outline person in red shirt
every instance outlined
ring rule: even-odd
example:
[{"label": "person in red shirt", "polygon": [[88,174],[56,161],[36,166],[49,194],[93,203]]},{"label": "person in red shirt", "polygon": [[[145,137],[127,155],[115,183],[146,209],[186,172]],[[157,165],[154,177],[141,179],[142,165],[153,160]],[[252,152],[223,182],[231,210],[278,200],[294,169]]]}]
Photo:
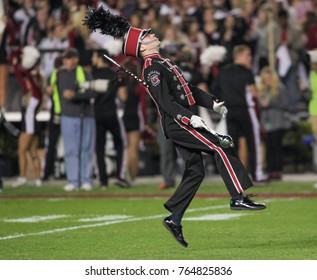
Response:
[{"label": "person in red shirt", "polygon": [[35,184],[38,188],[42,185],[40,177],[41,173],[41,163],[37,151],[39,139],[38,134],[38,126],[35,118],[41,104],[42,98],[42,90],[45,85],[45,79],[41,74],[39,68],[39,63],[40,53],[35,47],[27,46],[23,48],[20,58],[19,53],[13,58],[13,68],[19,82],[23,89],[23,92],[21,108],[22,117],[21,128],[21,132],[19,136],[18,148],[19,168],[19,176],[16,181],[11,185],[14,187],[18,187],[27,183],[27,154],[30,154],[34,169]]}]

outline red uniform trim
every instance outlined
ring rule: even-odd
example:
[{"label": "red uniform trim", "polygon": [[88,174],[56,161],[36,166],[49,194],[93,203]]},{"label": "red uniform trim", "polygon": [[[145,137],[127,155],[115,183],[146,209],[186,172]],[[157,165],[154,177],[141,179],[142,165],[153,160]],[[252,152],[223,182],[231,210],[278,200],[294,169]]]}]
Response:
[{"label": "red uniform trim", "polygon": [[172,71],[173,69],[173,71],[180,82],[186,94],[185,95],[187,98],[189,105],[194,105],[196,103],[192,95],[192,93],[188,86],[188,84],[180,73],[177,69],[176,66],[172,65],[169,61],[169,60],[166,59],[162,62],[166,62],[168,66],[169,66]]},{"label": "red uniform trim", "polygon": [[190,119],[187,117],[183,116],[181,119],[181,120],[184,124],[189,125],[190,123]]},{"label": "red uniform trim", "polygon": [[[152,65],[152,59],[151,58],[147,58],[144,63],[143,72],[144,73],[144,70],[148,67]],[[144,79],[144,74],[141,76],[143,76]]]},{"label": "red uniform trim", "polygon": [[243,193],[243,189],[236,175],[230,162],[228,158],[221,148],[217,146],[210,141],[201,134],[194,129],[189,126],[185,126],[181,123],[177,121],[176,121],[182,128],[186,130],[196,138],[212,150],[214,150],[219,154],[223,161],[231,179],[236,189],[239,193]]}]

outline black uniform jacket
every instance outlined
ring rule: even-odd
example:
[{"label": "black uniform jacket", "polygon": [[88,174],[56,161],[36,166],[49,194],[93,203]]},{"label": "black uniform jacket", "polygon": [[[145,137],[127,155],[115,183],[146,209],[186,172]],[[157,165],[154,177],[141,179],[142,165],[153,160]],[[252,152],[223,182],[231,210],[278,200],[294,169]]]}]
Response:
[{"label": "black uniform jacket", "polygon": [[217,97],[189,84],[185,79],[179,67],[173,62],[168,59],[164,58],[158,54],[152,54],[144,57],[143,73],[142,74],[144,80],[147,84],[149,93],[156,105],[161,119],[162,126],[166,137],[169,138],[169,131],[174,125],[171,124],[180,122],[188,126],[190,123],[190,119],[193,114],[189,107],[196,105],[211,109],[213,108],[213,102]]}]

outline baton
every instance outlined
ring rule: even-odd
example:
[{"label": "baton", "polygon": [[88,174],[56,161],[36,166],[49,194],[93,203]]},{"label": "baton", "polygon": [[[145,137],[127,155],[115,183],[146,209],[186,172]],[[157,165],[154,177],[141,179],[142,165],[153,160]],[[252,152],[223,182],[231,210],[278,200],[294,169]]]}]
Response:
[{"label": "baton", "polygon": [[206,130],[212,134],[216,137],[217,137],[219,141],[221,146],[224,148],[232,148],[234,147],[234,143],[232,137],[229,135],[223,135],[216,132],[216,131],[206,125],[206,124],[202,127]]},{"label": "baton", "polygon": [[136,80],[144,86],[148,88],[149,87],[146,82],[133,73],[128,69],[121,65],[111,58],[105,54],[104,53],[104,57],[108,59],[111,62],[121,69]]}]

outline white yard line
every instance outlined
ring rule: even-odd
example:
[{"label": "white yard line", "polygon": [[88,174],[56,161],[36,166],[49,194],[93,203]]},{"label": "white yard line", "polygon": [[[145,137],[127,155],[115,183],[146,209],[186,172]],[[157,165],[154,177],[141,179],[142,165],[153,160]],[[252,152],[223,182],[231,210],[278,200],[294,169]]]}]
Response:
[{"label": "white yard line", "polygon": [[183,219],[183,220],[190,221],[212,221],[227,220],[235,218],[239,218],[239,217],[247,215],[248,214],[242,213],[236,213],[232,214],[213,214],[205,215],[198,217],[188,217]]},{"label": "white yard line", "polygon": [[11,222],[30,223],[38,222],[43,221],[55,219],[66,218],[64,217],[69,217],[69,215],[51,215],[47,216],[36,216],[25,218],[11,219],[7,219],[3,221],[6,222]]},{"label": "white yard line", "polygon": [[[75,226],[63,228],[59,228],[45,231],[30,233],[22,234],[24,233],[0,237],[0,240],[5,240],[19,238],[23,237],[36,236],[49,234],[68,231],[80,229],[89,228],[99,227],[122,223],[138,221],[142,221],[146,220],[162,218],[166,216],[166,214],[162,214],[160,215],[148,216],[144,217],[134,218],[125,219],[112,221],[107,221],[107,222],[85,225]],[[224,205],[214,206],[199,208],[190,209],[186,212],[195,212],[202,211],[211,210],[215,209],[228,208],[228,204]]]},{"label": "white yard line", "polygon": [[80,222],[99,222],[104,221],[119,220],[131,218],[134,216],[120,215],[106,215],[104,216],[96,216],[92,218],[84,218],[77,220]]}]

